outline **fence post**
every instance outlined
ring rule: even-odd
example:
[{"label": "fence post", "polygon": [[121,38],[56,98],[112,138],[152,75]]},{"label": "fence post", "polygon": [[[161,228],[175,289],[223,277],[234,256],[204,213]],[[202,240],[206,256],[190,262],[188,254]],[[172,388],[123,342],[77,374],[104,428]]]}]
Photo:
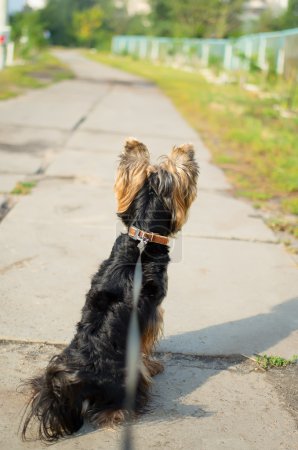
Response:
[{"label": "fence post", "polygon": [[277,55],[276,68],[276,73],[279,75],[283,75],[285,66],[285,42],[285,38],[280,38],[279,41],[279,47]]},{"label": "fence post", "polygon": [[14,42],[9,42],[7,46],[7,53],[6,62],[7,66],[12,66],[14,62]]},{"label": "fence post", "polygon": [[267,68],[266,57],[266,38],[261,37],[260,40],[258,52],[258,65],[264,72]]},{"label": "fence post", "polygon": [[140,43],[139,50],[139,56],[141,59],[145,59],[147,55],[147,45],[148,41],[146,37],[145,37],[143,38],[142,38]]},{"label": "fence post", "polygon": [[245,47],[244,54],[246,59],[245,64],[246,71],[247,70],[249,70],[253,54],[253,47],[252,40],[249,38],[248,37],[245,41]]},{"label": "fence post", "polygon": [[232,45],[230,43],[226,43],[228,44],[225,44],[224,53],[224,67],[226,70],[230,70],[232,65],[233,49]]},{"label": "fence post", "polygon": [[152,44],[151,55],[151,59],[156,60],[158,59],[159,55],[159,42],[157,38],[154,38]]},{"label": "fence post", "polygon": [[202,59],[203,65],[207,67],[209,63],[209,56],[210,48],[209,44],[203,44],[202,47]]}]

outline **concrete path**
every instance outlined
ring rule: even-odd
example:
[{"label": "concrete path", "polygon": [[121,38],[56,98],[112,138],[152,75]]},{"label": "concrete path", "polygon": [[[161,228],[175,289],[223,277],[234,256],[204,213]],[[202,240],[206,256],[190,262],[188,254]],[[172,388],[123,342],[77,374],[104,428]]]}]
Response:
[{"label": "concrete path", "polygon": [[[196,147],[201,169],[199,197],[192,209],[189,222],[173,245],[169,279],[169,291],[165,304],[165,336],[158,347],[167,369],[164,374],[155,379],[153,413],[144,417],[135,427],[137,449],[165,448],[174,449],[295,449],[295,420],[280,401],[287,394],[278,392],[275,381],[234,356],[265,352],[289,357],[298,352],[298,276],[294,262],[251,206],[232,197],[230,187],[221,171],[210,163],[210,155],[198,136],[185,122],[166,98],[151,84],[137,77],[87,61],[77,53],[60,51],[59,55],[77,73],[77,79],[62,82],[47,89],[31,92],[19,98],[0,103],[0,190],[5,198],[17,181],[38,178],[39,182],[30,195],[19,199],[0,225],[1,325],[1,366],[6,368],[3,384],[0,391],[2,408],[7,412],[2,420],[1,449],[41,448],[41,444],[21,444],[16,437],[16,427],[23,400],[14,390],[21,378],[32,375],[58,349],[53,345],[44,345],[44,341],[55,343],[68,342],[72,336],[92,275],[101,261],[108,256],[115,237],[122,229],[115,216],[115,202],[112,188],[118,156],[125,136],[133,135],[142,140],[150,149],[153,159],[168,152],[172,146],[191,141]],[[103,430],[57,444],[54,448],[98,449],[119,448],[120,433]],[[290,401],[287,408],[293,412]]]}]

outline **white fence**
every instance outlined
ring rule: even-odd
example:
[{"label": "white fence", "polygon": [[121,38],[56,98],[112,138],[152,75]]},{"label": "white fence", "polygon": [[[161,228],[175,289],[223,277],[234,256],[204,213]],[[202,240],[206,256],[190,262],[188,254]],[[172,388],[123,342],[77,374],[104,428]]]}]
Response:
[{"label": "white fence", "polygon": [[287,77],[293,76],[298,67],[298,28],[278,32],[264,33],[243,36],[236,39],[190,39],[140,36],[117,36],[112,39],[112,51],[116,54],[130,55],[140,59],[147,59],[169,63],[192,66],[203,66],[216,65],[227,70],[249,70],[254,68],[264,71],[271,71]]}]

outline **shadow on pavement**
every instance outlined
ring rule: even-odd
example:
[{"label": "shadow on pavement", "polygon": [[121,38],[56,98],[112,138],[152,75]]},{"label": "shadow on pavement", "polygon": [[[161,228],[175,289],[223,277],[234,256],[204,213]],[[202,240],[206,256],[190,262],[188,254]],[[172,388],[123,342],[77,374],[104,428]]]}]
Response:
[{"label": "shadow on pavement", "polygon": [[[200,393],[193,395],[197,390],[212,377],[225,370],[229,370],[247,360],[243,355],[250,355],[263,352],[287,337],[293,332],[297,331],[298,311],[298,296],[274,307],[271,312],[232,322],[224,323],[203,329],[169,337],[163,340],[163,344],[171,343],[171,353],[162,353],[165,364],[165,372],[155,378],[152,404],[153,416],[146,415],[143,420],[163,420],[161,410],[164,412],[164,420],[169,420],[169,415],[175,419],[175,415],[187,417],[202,417],[212,415],[211,411],[205,411],[204,405],[200,405]],[[232,355],[230,350],[226,356],[199,356],[200,343],[206,341],[206,336],[213,339],[214,347],[212,354],[216,355],[216,347],[218,342],[223,349],[222,341],[236,340],[237,348],[243,350]],[[190,339],[197,344],[197,356],[183,354],[183,346],[187,347]],[[190,404],[184,403],[191,394],[191,400],[198,400]],[[251,364],[246,370],[252,371]],[[175,344],[179,350],[175,354]]]}]

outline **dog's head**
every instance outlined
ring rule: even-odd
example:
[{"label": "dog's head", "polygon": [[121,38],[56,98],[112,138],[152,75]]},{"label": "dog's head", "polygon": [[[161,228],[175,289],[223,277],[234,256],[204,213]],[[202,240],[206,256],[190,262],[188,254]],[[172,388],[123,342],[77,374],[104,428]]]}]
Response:
[{"label": "dog's head", "polygon": [[186,144],[179,147],[174,147],[169,156],[163,157],[160,165],[151,165],[149,152],[145,145],[133,138],[129,138],[126,142],[120,160],[115,186],[115,190],[118,203],[118,215],[127,226],[134,225],[141,229],[165,235],[172,235],[179,231],[187,219],[187,214],[192,202],[196,197],[197,191],[198,165],[194,157],[194,150],[192,144]]}]

